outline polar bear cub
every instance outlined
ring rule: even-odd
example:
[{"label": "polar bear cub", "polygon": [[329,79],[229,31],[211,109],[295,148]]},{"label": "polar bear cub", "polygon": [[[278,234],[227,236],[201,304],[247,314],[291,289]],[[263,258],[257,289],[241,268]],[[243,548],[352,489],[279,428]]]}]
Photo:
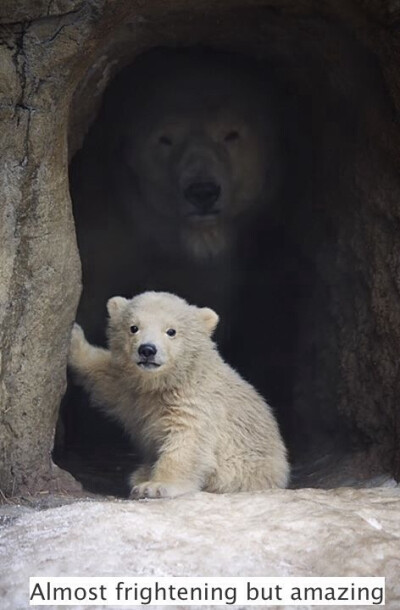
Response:
[{"label": "polar bear cub", "polygon": [[88,344],[81,328],[76,323],[73,329],[69,355],[69,364],[79,381],[90,394],[93,402],[121,423],[143,455],[145,463],[130,476],[131,498],[173,497],[198,490],[218,493],[283,488],[288,484],[289,469],[286,450],[277,423],[269,406],[250,384],[243,379],[221,358],[211,337],[218,322],[218,315],[209,308],[199,308],[172,294],[161,292],[147,292],[128,300],[122,297],[112,297],[107,304],[109,316],[108,333],[109,350]]}]

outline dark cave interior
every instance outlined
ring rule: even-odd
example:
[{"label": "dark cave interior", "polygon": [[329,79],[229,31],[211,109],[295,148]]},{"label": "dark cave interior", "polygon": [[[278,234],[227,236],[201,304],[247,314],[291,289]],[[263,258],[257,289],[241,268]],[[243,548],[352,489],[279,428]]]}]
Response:
[{"label": "dark cave interior", "polygon": [[[114,136],[129,109],[136,110],[120,98],[132,90],[130,81],[137,51],[125,52],[124,66],[108,86],[101,107],[70,167],[71,194],[83,269],[83,296],[77,315],[90,340],[103,345],[107,298],[119,294],[128,297],[148,289],[175,291],[191,302],[218,308],[223,322],[215,338],[222,354],[272,404],[291,454],[294,486],[330,486],[367,477],[391,467],[386,460],[392,449],[385,431],[390,427],[390,402],[372,352],[389,338],[380,336],[374,301],[374,277],[378,276],[385,254],[379,244],[389,248],[394,239],[389,210],[383,209],[379,199],[400,189],[379,139],[390,133],[393,109],[383,81],[377,58],[339,24],[320,18],[287,21],[269,13],[247,12],[226,20],[218,35],[210,17],[201,24],[194,40],[216,55],[222,51],[255,66],[273,92],[279,179],[268,199],[249,220],[237,219],[238,238],[232,254],[197,262],[183,256],[165,257],[161,251],[162,273],[153,272],[151,264],[145,277],[138,270],[142,262],[125,255],[131,249],[137,257],[117,183],[124,180],[129,189],[129,170]],[[126,476],[141,459],[120,428],[92,407],[71,380],[61,407],[54,452],[55,462],[75,475],[92,492],[127,495]],[[381,450],[375,462],[349,467],[348,478],[342,476],[353,456],[377,443]],[[190,28],[182,17],[182,35],[168,45],[190,55]],[[129,203],[135,211],[137,192],[133,188]],[[171,52],[161,46],[157,51],[160,57]]]}]

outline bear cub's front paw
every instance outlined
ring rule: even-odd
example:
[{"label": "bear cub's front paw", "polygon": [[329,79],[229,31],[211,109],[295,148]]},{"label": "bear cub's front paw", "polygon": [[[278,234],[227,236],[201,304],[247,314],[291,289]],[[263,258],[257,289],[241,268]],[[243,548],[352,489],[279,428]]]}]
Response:
[{"label": "bear cub's front paw", "polygon": [[74,323],[71,334],[70,344],[68,356],[68,364],[73,367],[77,367],[79,364],[80,358],[85,347],[87,342],[83,331],[79,324]]},{"label": "bear cub's front paw", "polygon": [[130,497],[134,499],[151,498],[171,498],[179,496],[192,491],[188,486],[177,483],[168,483],[147,481],[134,486],[131,490]]}]

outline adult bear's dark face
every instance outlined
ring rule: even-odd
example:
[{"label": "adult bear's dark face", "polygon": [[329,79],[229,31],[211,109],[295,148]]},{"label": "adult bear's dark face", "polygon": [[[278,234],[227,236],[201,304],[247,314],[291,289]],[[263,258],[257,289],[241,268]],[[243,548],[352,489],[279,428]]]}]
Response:
[{"label": "adult bear's dark face", "polygon": [[150,84],[141,82],[141,92],[134,104],[130,124],[126,125],[129,143],[125,150],[125,160],[136,176],[142,205],[152,214],[155,222],[178,226],[180,239],[185,249],[199,259],[217,255],[225,250],[234,238],[239,217],[250,214],[258,207],[268,203],[276,189],[279,147],[274,116],[263,87],[239,71],[225,70],[218,63],[210,67],[209,58],[205,62],[171,61],[173,65]]}]

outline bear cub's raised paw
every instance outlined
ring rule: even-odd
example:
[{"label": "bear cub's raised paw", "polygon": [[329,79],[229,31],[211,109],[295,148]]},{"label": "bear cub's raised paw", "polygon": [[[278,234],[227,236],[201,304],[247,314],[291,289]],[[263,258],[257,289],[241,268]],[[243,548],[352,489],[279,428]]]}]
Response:
[{"label": "bear cub's raised paw", "polygon": [[71,333],[70,345],[69,350],[68,359],[68,363],[73,367],[75,362],[78,361],[87,343],[83,330],[79,324],[74,323]]}]

